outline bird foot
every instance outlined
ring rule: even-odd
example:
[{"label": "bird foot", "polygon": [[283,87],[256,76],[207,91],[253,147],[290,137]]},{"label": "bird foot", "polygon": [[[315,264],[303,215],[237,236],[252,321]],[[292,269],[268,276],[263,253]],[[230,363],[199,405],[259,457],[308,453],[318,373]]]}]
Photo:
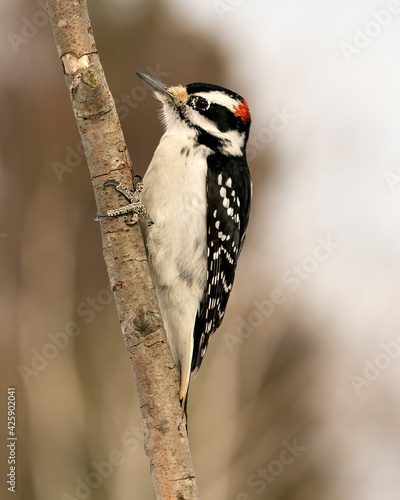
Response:
[{"label": "bird foot", "polygon": [[107,210],[106,214],[96,214],[95,220],[97,221],[101,218],[110,217],[115,217],[131,213],[133,217],[125,223],[129,225],[135,225],[141,216],[149,225],[153,223],[148,213],[141,200],[141,193],[143,186],[142,177],[138,175],[134,177],[134,186],[135,190],[133,192],[121,183],[113,179],[107,180],[102,187],[112,186],[126,198],[130,202],[129,204],[116,209]]}]

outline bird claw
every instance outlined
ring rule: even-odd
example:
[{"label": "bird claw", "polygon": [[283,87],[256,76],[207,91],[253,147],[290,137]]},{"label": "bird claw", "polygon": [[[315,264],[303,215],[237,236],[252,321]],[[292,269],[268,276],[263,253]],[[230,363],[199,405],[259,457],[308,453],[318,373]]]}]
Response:
[{"label": "bird claw", "polygon": [[114,187],[116,191],[120,192],[130,203],[117,209],[108,210],[106,214],[96,214],[95,221],[99,221],[101,218],[110,217],[118,217],[116,216],[132,213],[132,219],[126,222],[126,224],[133,225],[139,221],[139,217],[142,217],[149,225],[153,223],[142,202],[140,196],[143,186],[142,177],[137,174],[134,178],[134,186],[135,190],[134,193],[121,183],[113,179],[109,179],[103,184],[103,188],[110,186]]}]

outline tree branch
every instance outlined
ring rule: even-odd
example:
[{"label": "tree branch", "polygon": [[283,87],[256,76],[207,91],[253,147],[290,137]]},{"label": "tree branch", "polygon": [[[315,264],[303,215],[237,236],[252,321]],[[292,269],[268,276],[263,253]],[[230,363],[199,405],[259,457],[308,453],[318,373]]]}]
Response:
[{"label": "tree branch", "polygon": [[[103,252],[125,342],[131,359],[141,408],[146,452],[150,460],[150,468],[158,499],[199,499],[179,396],[180,377],[171,355],[150,275],[143,241],[139,225],[128,228],[122,220],[112,219],[102,219],[100,223],[103,242]],[[120,125],[113,98],[107,84],[97,51],[88,13],[86,0],[47,0],[48,9],[59,56],[62,62],[75,116],[85,151],[99,213],[105,213],[107,209],[117,207],[122,201],[111,188],[103,189],[104,182],[110,177],[132,187],[132,165]],[[137,496],[132,491],[132,499]]]}]

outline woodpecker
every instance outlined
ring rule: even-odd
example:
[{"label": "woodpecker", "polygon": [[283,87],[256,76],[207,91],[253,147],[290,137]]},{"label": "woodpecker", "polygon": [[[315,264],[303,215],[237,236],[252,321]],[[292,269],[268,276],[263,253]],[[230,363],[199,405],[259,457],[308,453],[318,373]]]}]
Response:
[{"label": "woodpecker", "polygon": [[109,211],[103,216],[114,216],[132,211],[146,219],[145,240],[152,280],[155,288],[172,355],[181,375],[180,398],[185,409],[191,373],[197,373],[205,354],[210,337],[221,324],[232,288],[237,263],[244,241],[249,218],[252,187],[245,149],[249,134],[251,118],[247,102],[237,93],[216,85],[203,83],[169,86],[138,70],[138,75],[151,89],[163,106],[162,118],[166,128],[145,175],[134,194],[115,181],[107,181],[132,202],[126,207]]}]

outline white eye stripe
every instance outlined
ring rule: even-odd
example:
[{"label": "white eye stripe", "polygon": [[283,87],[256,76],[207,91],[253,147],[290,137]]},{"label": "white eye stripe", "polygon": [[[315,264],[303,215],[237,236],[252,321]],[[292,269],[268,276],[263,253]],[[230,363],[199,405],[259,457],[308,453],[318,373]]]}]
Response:
[{"label": "white eye stripe", "polygon": [[217,91],[211,91],[207,92],[201,92],[193,94],[194,95],[201,97],[213,103],[218,104],[225,107],[231,111],[232,111],[234,107],[238,106],[239,102],[235,99],[227,95]]}]

